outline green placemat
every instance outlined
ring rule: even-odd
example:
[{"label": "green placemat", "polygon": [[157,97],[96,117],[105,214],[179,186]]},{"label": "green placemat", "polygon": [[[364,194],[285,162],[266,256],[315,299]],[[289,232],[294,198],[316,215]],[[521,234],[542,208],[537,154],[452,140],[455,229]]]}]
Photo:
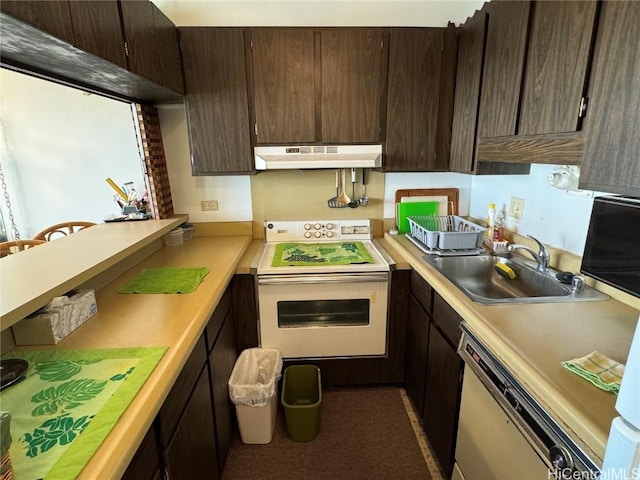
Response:
[{"label": "green placemat", "polygon": [[117,293],[165,294],[186,293],[190,293],[194,291],[209,271],[208,267],[190,268],[165,267],[163,268],[143,269],[137,276],[128,283],[119,289]]},{"label": "green placemat", "polygon": [[16,479],[69,479],[77,476],[101,444],[165,353],[168,347],[123,348],[121,349],[13,352],[3,358],[21,358],[30,362],[25,379],[1,392],[0,399],[3,410],[11,412],[11,431],[12,441],[10,455]]},{"label": "green placemat", "polygon": [[276,245],[274,257],[272,263],[272,267],[291,266],[323,266],[357,264],[374,263],[373,259],[362,242],[329,242],[325,243],[281,243]]}]

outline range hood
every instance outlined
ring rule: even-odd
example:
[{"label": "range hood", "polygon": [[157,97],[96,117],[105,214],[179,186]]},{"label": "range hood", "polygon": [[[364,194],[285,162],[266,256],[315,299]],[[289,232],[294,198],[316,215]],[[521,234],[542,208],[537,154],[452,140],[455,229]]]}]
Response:
[{"label": "range hood", "polygon": [[256,170],[295,169],[325,169],[348,168],[376,168],[382,166],[382,145],[335,145],[331,146],[321,145],[293,146],[266,146],[254,147]]}]

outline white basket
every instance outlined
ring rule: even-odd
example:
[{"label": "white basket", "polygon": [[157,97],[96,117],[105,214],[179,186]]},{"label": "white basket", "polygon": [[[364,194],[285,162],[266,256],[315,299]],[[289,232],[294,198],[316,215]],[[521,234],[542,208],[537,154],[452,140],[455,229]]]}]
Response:
[{"label": "white basket", "polygon": [[458,216],[450,215],[445,216],[420,216],[408,217],[411,234],[414,238],[421,242],[431,249],[438,248],[442,250],[454,250],[473,249],[482,246],[484,233],[487,229],[471,222]]}]

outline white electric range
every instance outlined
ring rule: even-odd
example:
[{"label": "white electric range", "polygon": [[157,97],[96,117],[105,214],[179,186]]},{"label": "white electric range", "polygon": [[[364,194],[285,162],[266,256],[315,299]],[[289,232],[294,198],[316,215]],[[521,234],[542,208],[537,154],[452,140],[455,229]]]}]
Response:
[{"label": "white electric range", "polygon": [[258,299],[260,343],[262,347],[279,348],[284,358],[317,358],[385,355],[387,346],[387,310],[391,261],[375,244],[372,238],[371,220],[353,220],[265,221],[265,243],[256,267]]}]

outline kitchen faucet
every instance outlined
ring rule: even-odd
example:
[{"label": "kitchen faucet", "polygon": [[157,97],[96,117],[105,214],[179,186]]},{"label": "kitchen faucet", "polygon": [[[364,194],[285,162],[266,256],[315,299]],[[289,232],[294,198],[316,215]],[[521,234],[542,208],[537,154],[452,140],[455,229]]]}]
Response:
[{"label": "kitchen faucet", "polygon": [[526,235],[533,240],[538,244],[539,250],[537,253],[532,249],[524,245],[518,244],[513,244],[508,246],[508,251],[512,252],[518,249],[522,249],[527,251],[535,260],[537,264],[537,270],[541,272],[546,272],[548,268],[549,264],[549,253],[541,242],[537,239],[530,235]]}]

